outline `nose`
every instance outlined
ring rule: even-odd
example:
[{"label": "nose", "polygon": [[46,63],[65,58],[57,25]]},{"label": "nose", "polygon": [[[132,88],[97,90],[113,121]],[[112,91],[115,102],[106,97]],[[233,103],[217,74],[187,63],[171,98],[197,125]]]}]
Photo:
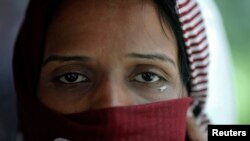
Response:
[{"label": "nose", "polygon": [[104,80],[98,85],[96,90],[92,96],[90,98],[89,108],[92,109],[100,109],[112,107],[123,106],[135,105],[136,103],[135,104],[136,99],[135,98],[122,82],[119,82],[111,79],[107,79],[105,80]]}]

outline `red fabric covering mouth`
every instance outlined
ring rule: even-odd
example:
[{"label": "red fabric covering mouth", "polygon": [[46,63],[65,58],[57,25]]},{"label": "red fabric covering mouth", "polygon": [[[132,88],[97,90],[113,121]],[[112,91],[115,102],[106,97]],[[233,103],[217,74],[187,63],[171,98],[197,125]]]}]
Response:
[{"label": "red fabric covering mouth", "polygon": [[[34,107],[25,108],[27,109],[26,115],[23,115],[26,121],[23,129],[25,141],[76,141],[184,141],[186,136],[186,116],[187,110],[191,102],[191,98],[182,98],[180,99],[172,100],[140,105],[109,108],[67,115],[64,115],[56,113],[47,108],[37,101]],[[33,116],[29,115],[33,112]]]}]

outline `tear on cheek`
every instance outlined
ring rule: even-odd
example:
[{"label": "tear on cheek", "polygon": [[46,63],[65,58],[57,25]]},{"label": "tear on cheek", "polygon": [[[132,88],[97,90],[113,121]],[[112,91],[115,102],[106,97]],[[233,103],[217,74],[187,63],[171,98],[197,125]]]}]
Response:
[{"label": "tear on cheek", "polygon": [[167,88],[167,87],[168,86],[164,85],[159,88],[158,89],[159,92],[163,93]]}]

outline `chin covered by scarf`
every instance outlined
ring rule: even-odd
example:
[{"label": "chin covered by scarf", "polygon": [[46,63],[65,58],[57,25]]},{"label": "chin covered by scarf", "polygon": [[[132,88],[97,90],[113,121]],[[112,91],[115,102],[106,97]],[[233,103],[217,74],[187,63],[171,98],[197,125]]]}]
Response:
[{"label": "chin covered by scarf", "polygon": [[186,134],[186,113],[191,101],[191,98],[181,98],[183,99],[172,100],[140,105],[132,106],[116,107],[97,110],[65,115],[57,113],[45,107],[38,101],[32,101],[32,108],[30,105],[31,103],[23,105],[26,113],[22,112],[23,124],[23,128],[25,137],[25,141],[91,141],[166,141],[184,141]]},{"label": "chin covered by scarf", "polygon": [[[186,138],[186,120],[187,110],[190,106],[191,98],[184,98],[134,106],[117,107],[66,115],[60,114],[49,109],[45,106],[37,99],[36,92],[42,60],[43,53],[44,41],[50,13],[52,13],[54,5],[59,1],[55,0],[51,1],[45,0],[31,0],[22,26],[19,33],[15,46],[13,62],[14,75],[18,106],[18,115],[21,132],[23,133],[24,141],[115,141],[184,141]],[[190,95],[193,99],[192,105],[194,114],[200,127],[206,126],[207,120],[202,110],[207,92],[207,81],[208,51],[203,23],[197,3],[193,0],[177,0],[176,8],[182,27],[184,35],[185,43],[192,72],[192,91]]]}]

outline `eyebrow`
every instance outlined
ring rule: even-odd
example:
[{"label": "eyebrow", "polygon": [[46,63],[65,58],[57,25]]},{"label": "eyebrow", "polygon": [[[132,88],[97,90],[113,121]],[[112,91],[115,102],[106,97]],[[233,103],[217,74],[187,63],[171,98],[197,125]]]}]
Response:
[{"label": "eyebrow", "polygon": [[50,62],[56,61],[59,62],[75,61],[86,61],[93,60],[89,57],[85,56],[66,56],[52,55],[53,56],[49,56],[48,59],[47,57],[43,63],[43,67],[44,66]]},{"label": "eyebrow", "polygon": [[165,62],[169,62],[170,63],[175,67],[176,67],[176,63],[170,58],[164,54],[143,54],[135,53],[131,53],[127,55],[127,57],[138,58],[143,59],[158,60]]},{"label": "eyebrow", "polygon": [[[43,66],[44,66],[49,63],[55,61],[60,62],[77,61],[87,61],[92,60],[92,58],[85,56],[63,56],[57,55],[54,55],[47,57],[43,63],[42,67]],[[174,61],[170,58],[167,56],[163,54],[144,54],[134,53],[130,53],[125,56],[133,58],[147,59],[154,60],[159,60],[165,62],[170,62],[175,68],[176,66],[176,65]]]}]

